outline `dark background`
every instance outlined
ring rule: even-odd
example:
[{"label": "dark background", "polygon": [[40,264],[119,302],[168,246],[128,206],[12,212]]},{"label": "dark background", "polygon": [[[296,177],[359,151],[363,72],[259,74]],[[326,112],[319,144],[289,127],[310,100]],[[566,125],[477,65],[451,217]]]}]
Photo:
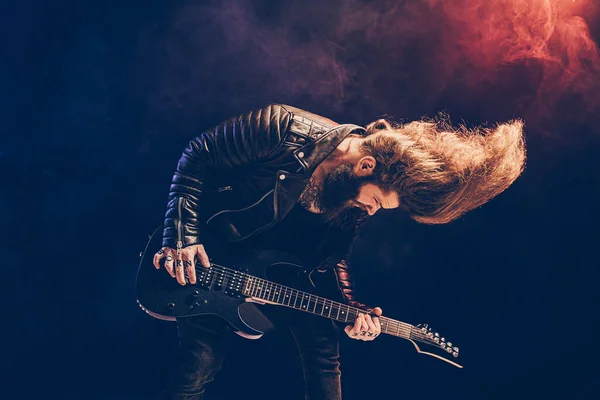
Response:
[{"label": "dark background", "polygon": [[[2,325],[2,399],[154,399],[164,384],[176,344],[176,326],[147,317],[136,305],[133,287],[139,251],[164,214],[170,180],[180,154],[190,138],[226,118],[275,102],[291,104],[342,122],[366,124],[385,114],[404,122],[446,111],[456,123],[488,126],[514,118],[525,119],[529,158],[526,171],[512,187],[487,205],[446,226],[422,226],[395,212],[379,212],[362,230],[351,255],[363,302],[382,307],[385,314],[414,324],[426,322],[461,347],[463,371],[414,352],[411,343],[386,335],[369,344],[342,338],[344,398],[567,399],[600,399],[598,328],[598,222],[600,218],[599,59],[595,41],[600,37],[599,10],[591,1],[509,0],[347,1],[57,1],[3,2],[1,15],[0,142],[1,287],[7,312]],[[274,337],[258,341],[236,341],[224,370],[210,390],[208,399],[298,399],[301,393],[300,371],[289,338]]]}]

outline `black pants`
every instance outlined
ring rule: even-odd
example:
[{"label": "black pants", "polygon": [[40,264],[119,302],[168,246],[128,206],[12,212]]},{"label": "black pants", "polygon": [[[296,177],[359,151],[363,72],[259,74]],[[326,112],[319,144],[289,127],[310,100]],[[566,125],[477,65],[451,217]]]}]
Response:
[{"label": "black pants", "polygon": [[[304,376],[305,398],[312,400],[341,400],[339,360],[339,328],[330,320],[294,310],[270,306],[271,312],[267,314],[277,328],[289,330],[297,346],[302,364]],[[213,380],[216,374],[221,368],[229,339],[235,334],[223,320],[214,316],[184,318],[178,321],[179,347],[178,354],[178,367],[173,376],[169,387],[165,394],[165,399],[176,400],[202,400],[207,385]]]}]

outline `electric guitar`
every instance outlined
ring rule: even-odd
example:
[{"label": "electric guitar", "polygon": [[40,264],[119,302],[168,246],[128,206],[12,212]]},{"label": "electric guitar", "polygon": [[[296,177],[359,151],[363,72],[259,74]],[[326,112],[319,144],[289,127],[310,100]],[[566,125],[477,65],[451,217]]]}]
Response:
[{"label": "electric guitar", "polygon": [[[243,262],[229,266],[218,264],[211,262],[210,268],[206,268],[197,261],[196,274],[196,284],[187,283],[183,287],[161,267],[158,271],[153,264],[154,255],[162,246],[162,227],[159,226],[150,237],[145,249],[142,253],[136,281],[137,302],[145,312],[155,318],[171,321],[180,318],[209,314],[215,314],[226,320],[240,336],[250,339],[257,339],[274,327],[266,316],[260,311],[260,307],[266,305],[282,306],[353,325],[359,313],[366,313],[363,310],[267,279],[275,271],[291,270],[297,276],[306,271],[295,258],[288,254],[277,251],[263,251],[245,257]],[[381,316],[379,319],[382,333],[406,339],[413,344],[417,352],[437,358],[457,367],[462,368],[455,360],[459,355],[459,347],[437,334],[426,324],[415,326],[404,322]],[[419,344],[426,346],[426,351],[420,349]]]}]

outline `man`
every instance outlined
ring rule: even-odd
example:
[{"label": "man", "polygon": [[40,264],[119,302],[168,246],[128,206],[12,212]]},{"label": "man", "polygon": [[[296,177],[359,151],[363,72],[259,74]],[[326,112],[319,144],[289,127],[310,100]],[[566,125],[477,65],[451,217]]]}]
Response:
[{"label": "man", "polygon": [[[209,268],[209,258],[203,243],[216,231],[230,242],[254,248],[286,250],[319,271],[333,270],[344,301],[365,311],[354,324],[343,329],[350,338],[368,341],[379,336],[381,308],[369,309],[355,299],[349,265],[345,260],[355,229],[367,217],[382,209],[401,208],[417,221],[430,224],[446,223],[483,204],[510,186],[523,170],[525,155],[521,121],[514,121],[489,130],[455,130],[445,122],[418,121],[395,127],[383,119],[364,127],[348,124],[340,125],[326,118],[286,105],[270,105],[227,121],[193,139],[183,152],[172,181],[163,235],[163,247],[154,257],[155,266],[165,268],[180,284],[195,283],[195,260]],[[168,399],[200,399],[222,364],[230,329],[220,318],[194,317],[179,319],[179,365],[166,395]],[[306,399],[341,399],[337,327],[330,320],[291,310],[273,314],[275,325],[289,329],[300,351],[305,381]]]}]

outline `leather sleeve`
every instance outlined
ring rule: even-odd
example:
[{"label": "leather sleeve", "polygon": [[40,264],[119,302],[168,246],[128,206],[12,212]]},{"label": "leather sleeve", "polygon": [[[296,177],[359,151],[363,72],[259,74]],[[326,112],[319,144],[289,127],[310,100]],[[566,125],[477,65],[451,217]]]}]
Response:
[{"label": "leather sleeve", "polygon": [[373,309],[355,300],[355,296],[354,283],[351,276],[350,267],[345,260],[339,260],[334,267],[337,283],[345,302],[351,306],[370,312]]},{"label": "leather sleeve", "polygon": [[202,133],[188,144],[180,158],[172,180],[164,222],[163,245],[173,248],[183,247],[203,242],[198,228],[205,180],[210,175],[219,171],[241,167],[266,159],[280,147],[291,122],[292,114],[279,105],[270,105],[261,109],[249,112],[223,122],[213,129]]}]

